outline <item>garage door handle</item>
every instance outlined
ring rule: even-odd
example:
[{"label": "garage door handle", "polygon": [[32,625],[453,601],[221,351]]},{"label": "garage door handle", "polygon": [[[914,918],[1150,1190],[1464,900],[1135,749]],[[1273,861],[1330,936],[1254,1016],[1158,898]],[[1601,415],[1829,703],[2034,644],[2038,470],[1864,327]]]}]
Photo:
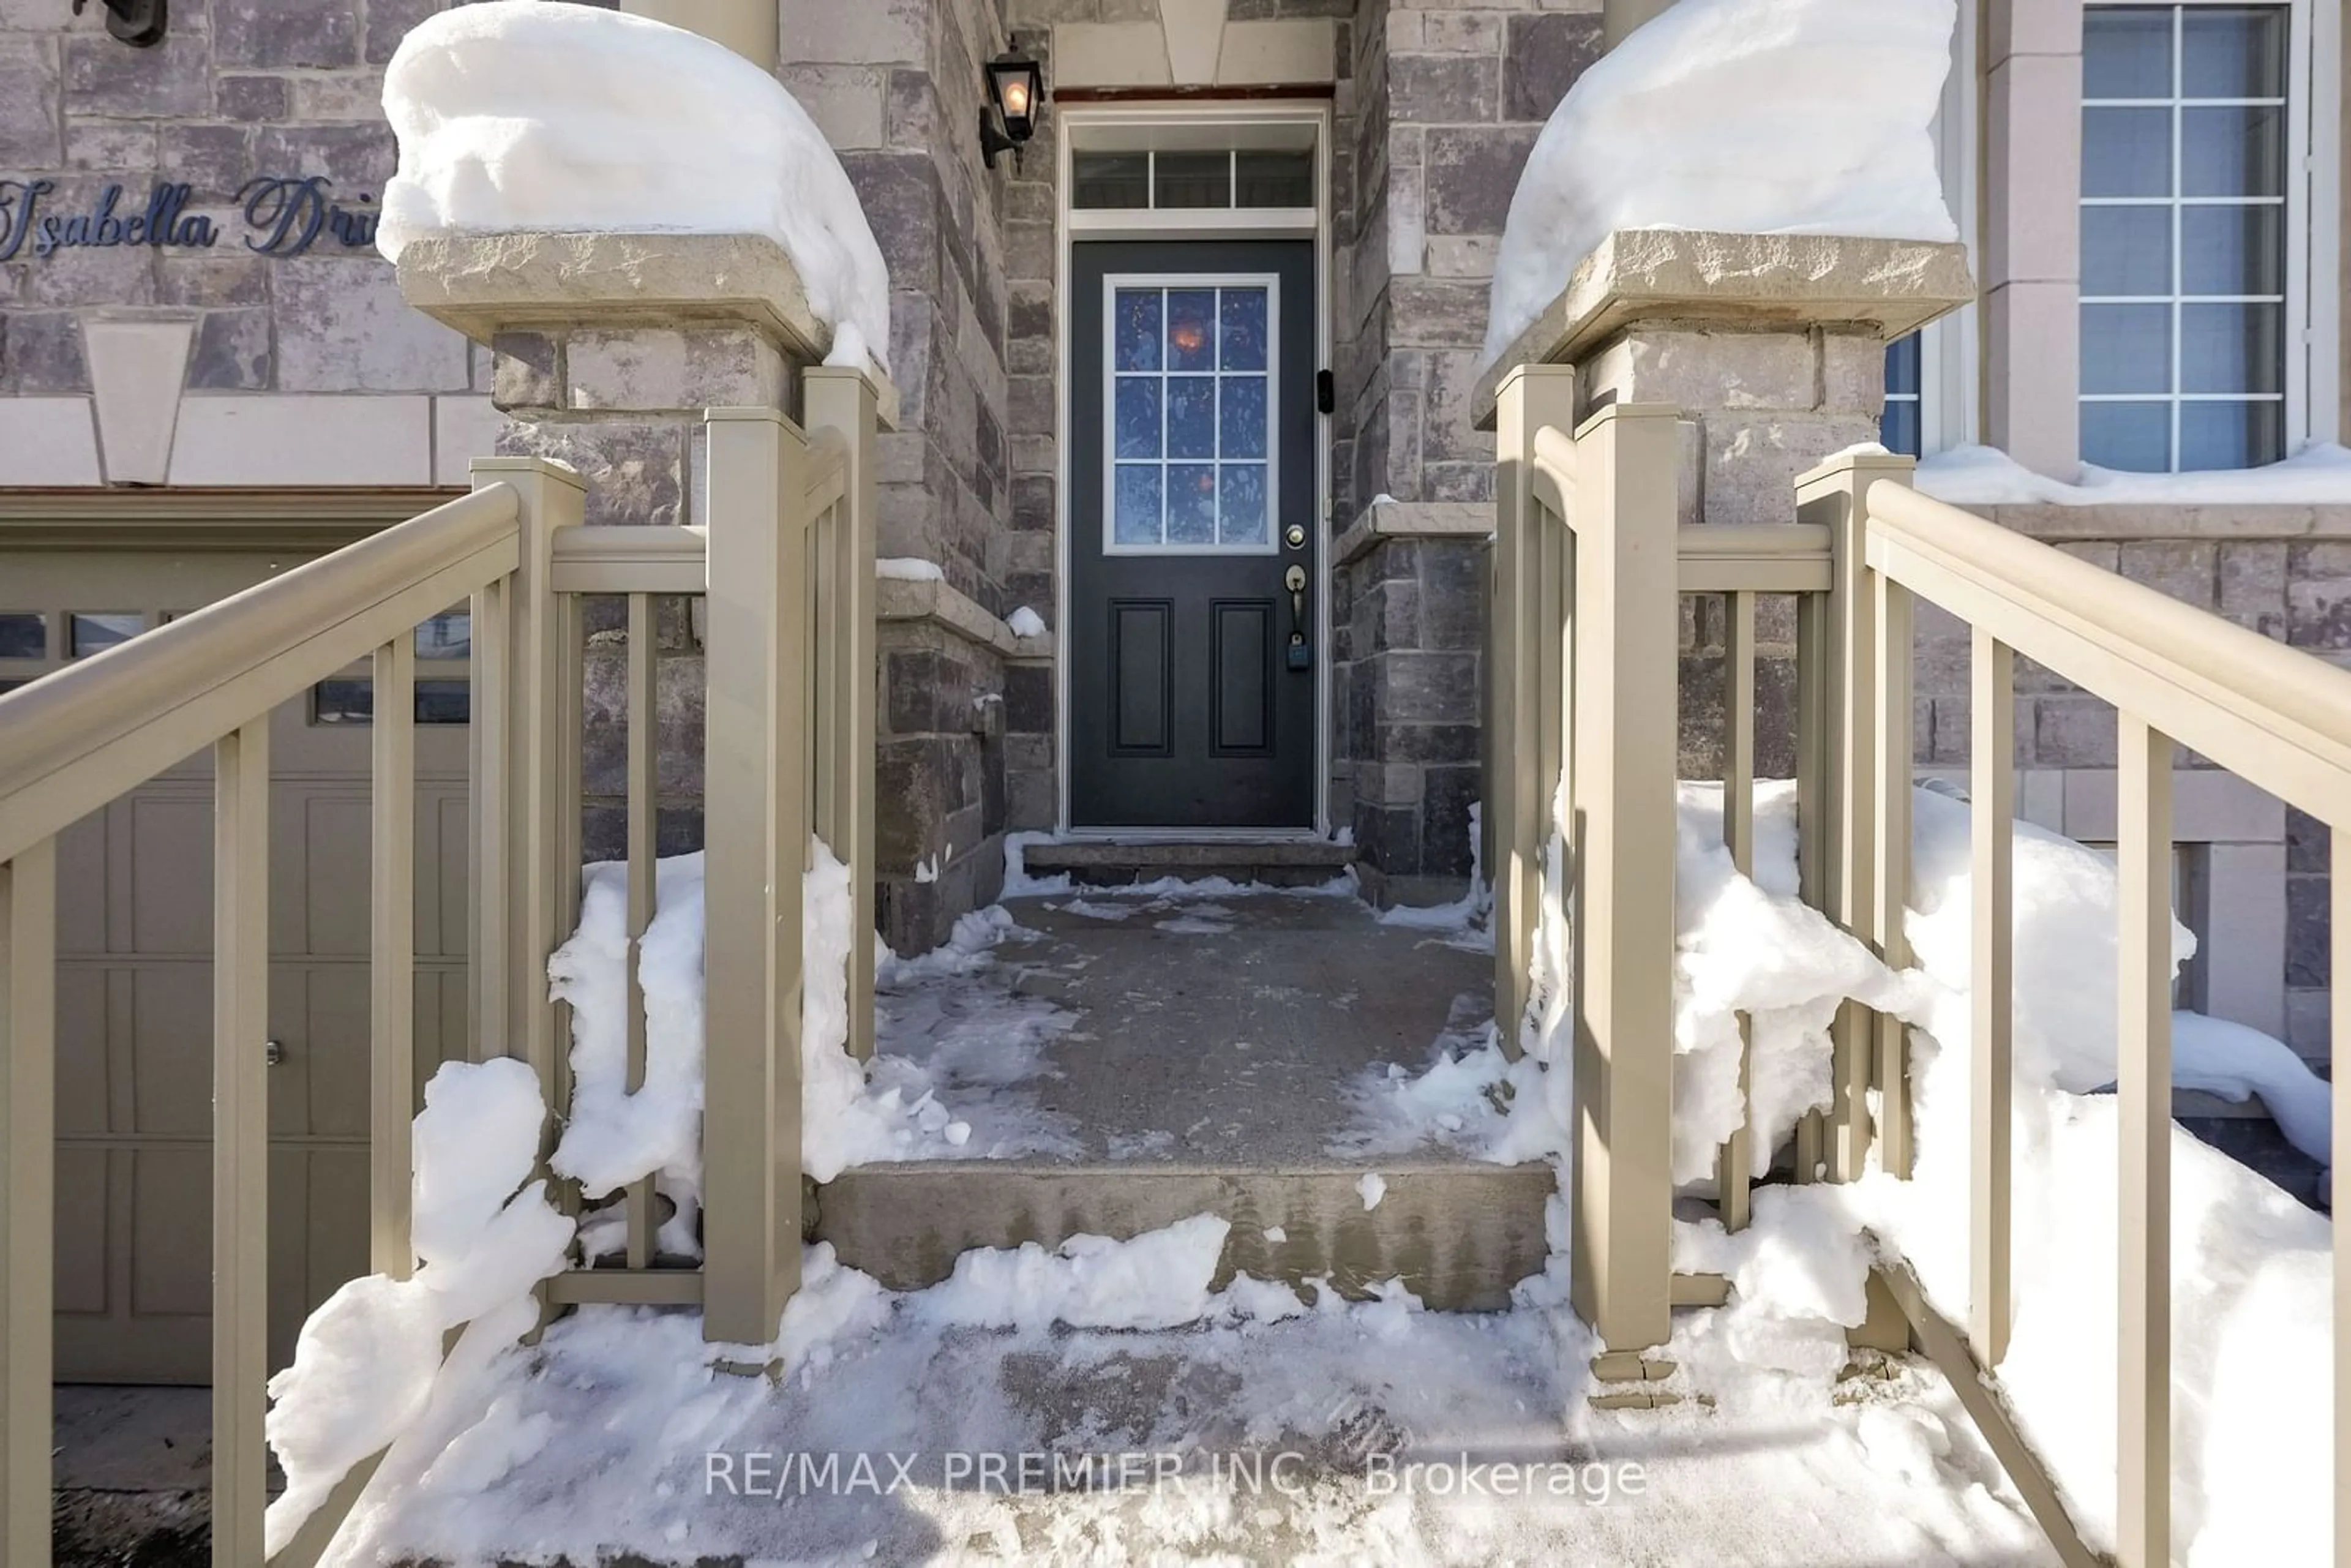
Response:
[{"label": "garage door handle", "polygon": [[272,1068],[283,1063],[287,1057],[287,1051],[282,1042],[275,1038],[266,1041],[265,1057],[266,1064]]}]

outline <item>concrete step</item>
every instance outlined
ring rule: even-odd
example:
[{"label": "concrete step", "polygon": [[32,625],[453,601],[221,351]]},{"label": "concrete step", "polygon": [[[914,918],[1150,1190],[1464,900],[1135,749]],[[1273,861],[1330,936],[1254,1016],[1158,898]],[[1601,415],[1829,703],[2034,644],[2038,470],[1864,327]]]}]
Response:
[{"label": "concrete step", "polygon": [[1255,842],[1220,840],[1171,841],[1087,840],[1027,845],[1022,855],[1027,871],[1035,875],[1068,874],[1077,883],[1098,886],[1123,886],[1172,877],[1196,881],[1217,876],[1238,883],[1281,887],[1319,885],[1341,874],[1356,858],[1353,847],[1320,840],[1277,840]]},{"label": "concrete step", "polygon": [[[1542,1270],[1547,1250],[1543,1215],[1556,1178],[1548,1165],[1511,1166],[1416,1155],[1359,1165],[1207,1166],[1165,1163],[1056,1164],[1002,1161],[879,1165],[852,1169],[818,1192],[816,1235],[835,1247],[842,1261],[898,1290],[922,1289],[949,1278],[956,1255],[972,1248],[1012,1248],[1032,1240],[1050,1249],[1081,1234],[1128,1239],[1202,1213],[1217,1214],[1232,1224],[1215,1283],[1220,1289],[1239,1271],[1300,1287],[1319,1277],[1349,1299],[1366,1299],[1374,1285],[1394,1277],[1435,1310],[1481,1312],[1506,1309],[1513,1284]],[[1377,1207],[1366,1209],[1360,1184],[1374,1170],[1386,1185]]]}]

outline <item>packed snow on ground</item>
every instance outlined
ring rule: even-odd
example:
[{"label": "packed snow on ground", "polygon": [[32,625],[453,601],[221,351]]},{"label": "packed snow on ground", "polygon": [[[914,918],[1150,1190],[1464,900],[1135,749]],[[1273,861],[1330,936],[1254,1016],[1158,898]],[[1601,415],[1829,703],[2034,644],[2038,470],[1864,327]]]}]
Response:
[{"label": "packed snow on ground", "polygon": [[763,235],[774,239],[794,261],[814,314],[834,329],[828,362],[856,367],[885,362],[890,350],[888,271],[848,175],[816,124],[776,78],[721,45],[669,25],[606,10],[525,0],[490,0],[431,16],[407,34],[386,69],[383,106],[399,142],[399,171],[384,190],[378,246],[393,261],[416,238],[465,232],[671,232]]},{"label": "packed snow on ground", "polygon": [[1635,1416],[1589,1409],[1590,1334],[1557,1302],[1531,1299],[1504,1314],[1432,1315],[1393,1282],[1360,1303],[1241,1276],[1214,1288],[1224,1219],[1201,1215],[1131,1240],[967,1254],[951,1281],[925,1293],[893,1295],[815,1247],[772,1347],[724,1354],[774,1361],[778,1380],[717,1374],[691,1312],[588,1308],[435,1392],[450,1437],[434,1483],[369,1500],[335,1560],[585,1561],[626,1551],[664,1564],[736,1556],[797,1563],[1247,1561],[1309,1563],[1557,1562],[2037,1563],[2053,1561],[1936,1378],[1900,1364],[1849,1377],[1838,1332],[1736,1308],[1687,1321],[1673,1350],[1715,1403]]},{"label": "packed snow on ground", "polygon": [[2108,505],[2231,506],[2256,505],[2335,505],[2351,503],[2351,450],[2332,443],[2317,443],[2278,463],[2252,468],[2168,474],[2126,473],[2085,464],[2081,480],[2070,485],[2037,474],[1995,448],[1968,444],[1929,455],[1917,465],[1916,486],[1921,492],[1958,506],[2044,505],[2076,507]]},{"label": "packed snow on ground", "polygon": [[1953,241],[1958,231],[1945,205],[1931,130],[1948,68],[1955,13],[1953,0],[1679,0],[1590,67],[1561,102],[1538,139],[1510,206],[1497,261],[1484,362],[1493,364],[1564,287],[1576,265],[1614,230],[1660,228]]},{"label": "packed snow on ground", "polygon": [[[444,1063],[430,1080],[413,1133],[413,1231],[418,1267],[407,1281],[373,1273],[343,1285],[302,1325],[292,1364],[271,1378],[265,1433],[285,1475],[286,1488],[266,1511],[266,1545],[272,1554],[291,1540],[354,1465],[392,1447],[372,1484],[390,1493],[415,1480],[456,1435],[435,1426],[436,1379],[443,1375],[444,1335],[463,1328],[448,1364],[462,1377],[491,1361],[538,1321],[532,1286],[563,1268],[574,1226],[547,1202],[544,1181],[525,1183],[536,1161],[547,1113],[534,1071],[519,1060],[501,1059],[477,1064]],[[505,1449],[519,1452],[527,1434],[510,1424]],[[477,1456],[493,1445],[486,1434],[473,1440]]]}]

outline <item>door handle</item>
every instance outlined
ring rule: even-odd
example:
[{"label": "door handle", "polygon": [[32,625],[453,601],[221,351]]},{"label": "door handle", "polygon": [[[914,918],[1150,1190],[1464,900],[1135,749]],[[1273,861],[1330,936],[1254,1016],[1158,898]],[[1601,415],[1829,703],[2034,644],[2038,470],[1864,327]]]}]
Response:
[{"label": "door handle", "polygon": [[1310,668],[1310,654],[1305,627],[1305,594],[1307,573],[1302,566],[1292,564],[1285,572],[1283,581],[1290,593],[1292,611],[1292,627],[1288,648],[1288,667],[1294,671]]}]

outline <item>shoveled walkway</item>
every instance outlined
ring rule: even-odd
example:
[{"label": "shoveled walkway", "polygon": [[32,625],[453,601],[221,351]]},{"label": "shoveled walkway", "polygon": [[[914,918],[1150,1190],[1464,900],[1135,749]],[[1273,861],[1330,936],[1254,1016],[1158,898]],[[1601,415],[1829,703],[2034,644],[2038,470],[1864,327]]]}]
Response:
[{"label": "shoveled walkway", "polygon": [[981,970],[953,976],[951,1002],[936,980],[882,996],[882,1050],[923,1060],[939,1013],[997,988],[1061,1015],[1019,1089],[1034,1138],[1009,1157],[981,1115],[963,1159],[862,1166],[819,1193],[819,1232],[852,1265],[900,1290],[938,1282],[963,1251],[1087,1234],[1125,1238],[1208,1211],[1233,1222],[1221,1281],[1237,1270],[1301,1284],[1322,1277],[1353,1298],[1392,1278],[1440,1308],[1495,1310],[1545,1258],[1544,1208],[1556,1179],[1547,1165],[1500,1166],[1429,1144],[1371,1153],[1345,1139],[1363,1092],[1389,1065],[1417,1074],[1438,1049],[1474,1046],[1490,1018],[1490,956],[1465,934],[1386,923],[1343,891],[1102,891],[1011,900],[1005,905],[1018,927]]}]

